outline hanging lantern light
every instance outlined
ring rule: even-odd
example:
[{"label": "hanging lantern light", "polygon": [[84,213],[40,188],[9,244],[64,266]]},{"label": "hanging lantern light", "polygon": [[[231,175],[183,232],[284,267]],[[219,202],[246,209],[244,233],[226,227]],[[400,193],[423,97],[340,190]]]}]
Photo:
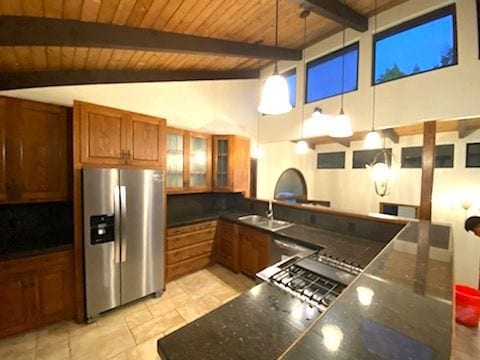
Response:
[{"label": "hanging lantern light", "polygon": [[373,161],[370,165],[365,165],[370,174],[370,176],[374,182],[375,190],[376,194],[382,197],[389,195],[391,190],[391,187],[395,178],[395,174],[389,161],[387,152],[384,147],[375,157]]},{"label": "hanging lantern light", "polygon": [[[278,74],[278,70],[277,63],[275,63],[273,74],[267,78],[263,87],[260,104],[257,109],[261,113],[271,115],[277,115],[286,113],[292,110],[292,107],[289,100],[289,93],[288,84],[285,78]],[[278,15],[279,3],[278,0],[276,1],[275,30],[275,47],[278,47]]]}]

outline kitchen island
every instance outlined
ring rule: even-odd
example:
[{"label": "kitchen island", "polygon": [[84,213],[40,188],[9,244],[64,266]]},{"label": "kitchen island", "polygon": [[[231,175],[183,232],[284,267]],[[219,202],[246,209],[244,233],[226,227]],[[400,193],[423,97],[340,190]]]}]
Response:
[{"label": "kitchen island", "polygon": [[367,266],[364,271],[333,303],[321,316],[314,309],[267,283],[258,285],[245,294],[158,341],[158,352],[162,359],[273,359],[279,358],[296,359],[334,358],[339,359],[398,358],[450,359],[451,351],[452,325],[452,270],[453,266],[451,228],[447,225],[438,225],[422,221],[408,223]]}]

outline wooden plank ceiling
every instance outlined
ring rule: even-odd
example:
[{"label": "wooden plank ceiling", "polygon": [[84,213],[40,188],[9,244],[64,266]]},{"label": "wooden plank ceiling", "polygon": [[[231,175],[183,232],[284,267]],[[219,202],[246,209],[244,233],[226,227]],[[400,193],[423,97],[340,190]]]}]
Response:
[{"label": "wooden plank ceiling", "polygon": [[[77,20],[119,25],[243,42],[253,44],[274,45],[274,32],[275,0],[1,0],[0,5],[0,16],[27,16]],[[206,71],[259,70],[272,60],[266,59],[198,54],[173,53],[116,49],[57,46],[0,46],[0,73],[12,73],[40,71],[130,70],[141,71],[159,70],[164,71]],[[298,17],[302,10],[294,0],[279,0],[279,47],[298,49],[303,47],[303,20]],[[341,25],[313,13],[308,19],[308,29],[307,42],[312,43],[329,36],[341,29]],[[347,0],[346,5],[364,16],[371,14],[374,8],[374,0]],[[384,10],[406,0],[379,0],[379,10]]]}]

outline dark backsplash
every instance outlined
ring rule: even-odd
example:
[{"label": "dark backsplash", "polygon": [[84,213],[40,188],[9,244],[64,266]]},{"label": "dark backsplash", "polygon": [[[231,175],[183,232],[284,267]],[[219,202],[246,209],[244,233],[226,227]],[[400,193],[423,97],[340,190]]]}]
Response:
[{"label": "dark backsplash", "polygon": [[172,219],[185,216],[199,214],[203,214],[216,211],[220,211],[237,209],[241,209],[243,204],[243,193],[199,193],[197,194],[188,194],[168,195],[167,200],[167,216]]},{"label": "dark backsplash", "polygon": [[[277,219],[290,221],[296,223],[349,235],[355,236],[384,243],[388,243],[404,226],[399,224],[356,218],[350,216],[316,212],[311,210],[273,204],[274,216]],[[244,209],[253,213],[264,214],[268,207],[267,203],[248,199],[244,200]]]},{"label": "dark backsplash", "polygon": [[43,249],[73,243],[73,235],[72,206],[72,202],[54,202],[50,203],[27,204],[11,205],[0,205],[0,254],[5,254],[33,250]]}]

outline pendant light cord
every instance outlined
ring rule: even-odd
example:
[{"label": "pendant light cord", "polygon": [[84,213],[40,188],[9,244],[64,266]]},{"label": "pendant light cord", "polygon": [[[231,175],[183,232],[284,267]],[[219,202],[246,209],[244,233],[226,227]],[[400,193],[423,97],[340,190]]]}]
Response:
[{"label": "pendant light cord", "polygon": [[[341,91],[342,89],[341,98],[341,108],[340,113],[343,114],[344,110],[343,111],[344,97],[344,87],[345,57],[345,53],[344,53],[342,55],[342,68],[341,75],[342,73],[341,80]],[[343,28],[342,39],[342,51],[344,52],[345,45],[346,30],[345,19],[345,0],[342,1],[342,2],[344,6],[342,10],[343,10],[342,23]]]},{"label": "pendant light cord", "polygon": [[[305,10],[301,12],[300,17],[304,19],[304,26],[303,47],[302,55],[303,59],[303,62],[304,78],[306,78],[306,68],[305,49],[306,45],[307,29],[307,19],[311,11]],[[305,111],[305,99],[303,100],[302,113],[301,135],[301,139],[302,141],[304,137],[304,133]]]},{"label": "pendant light cord", "polygon": [[[376,108],[376,90],[375,79],[372,84],[373,88],[373,92],[372,111],[372,132],[373,132],[375,128]],[[377,8],[378,10],[377,4],[377,0],[375,0],[374,5],[375,7],[374,12],[375,10],[374,17],[374,34],[376,34],[377,30]],[[372,42],[373,46],[375,46],[375,42]]]},{"label": "pendant light cord", "polygon": [[[275,17],[275,47],[278,47],[278,23],[279,5],[279,0],[276,0]],[[274,69],[274,75],[278,75],[278,62],[279,61],[275,60]]]}]

